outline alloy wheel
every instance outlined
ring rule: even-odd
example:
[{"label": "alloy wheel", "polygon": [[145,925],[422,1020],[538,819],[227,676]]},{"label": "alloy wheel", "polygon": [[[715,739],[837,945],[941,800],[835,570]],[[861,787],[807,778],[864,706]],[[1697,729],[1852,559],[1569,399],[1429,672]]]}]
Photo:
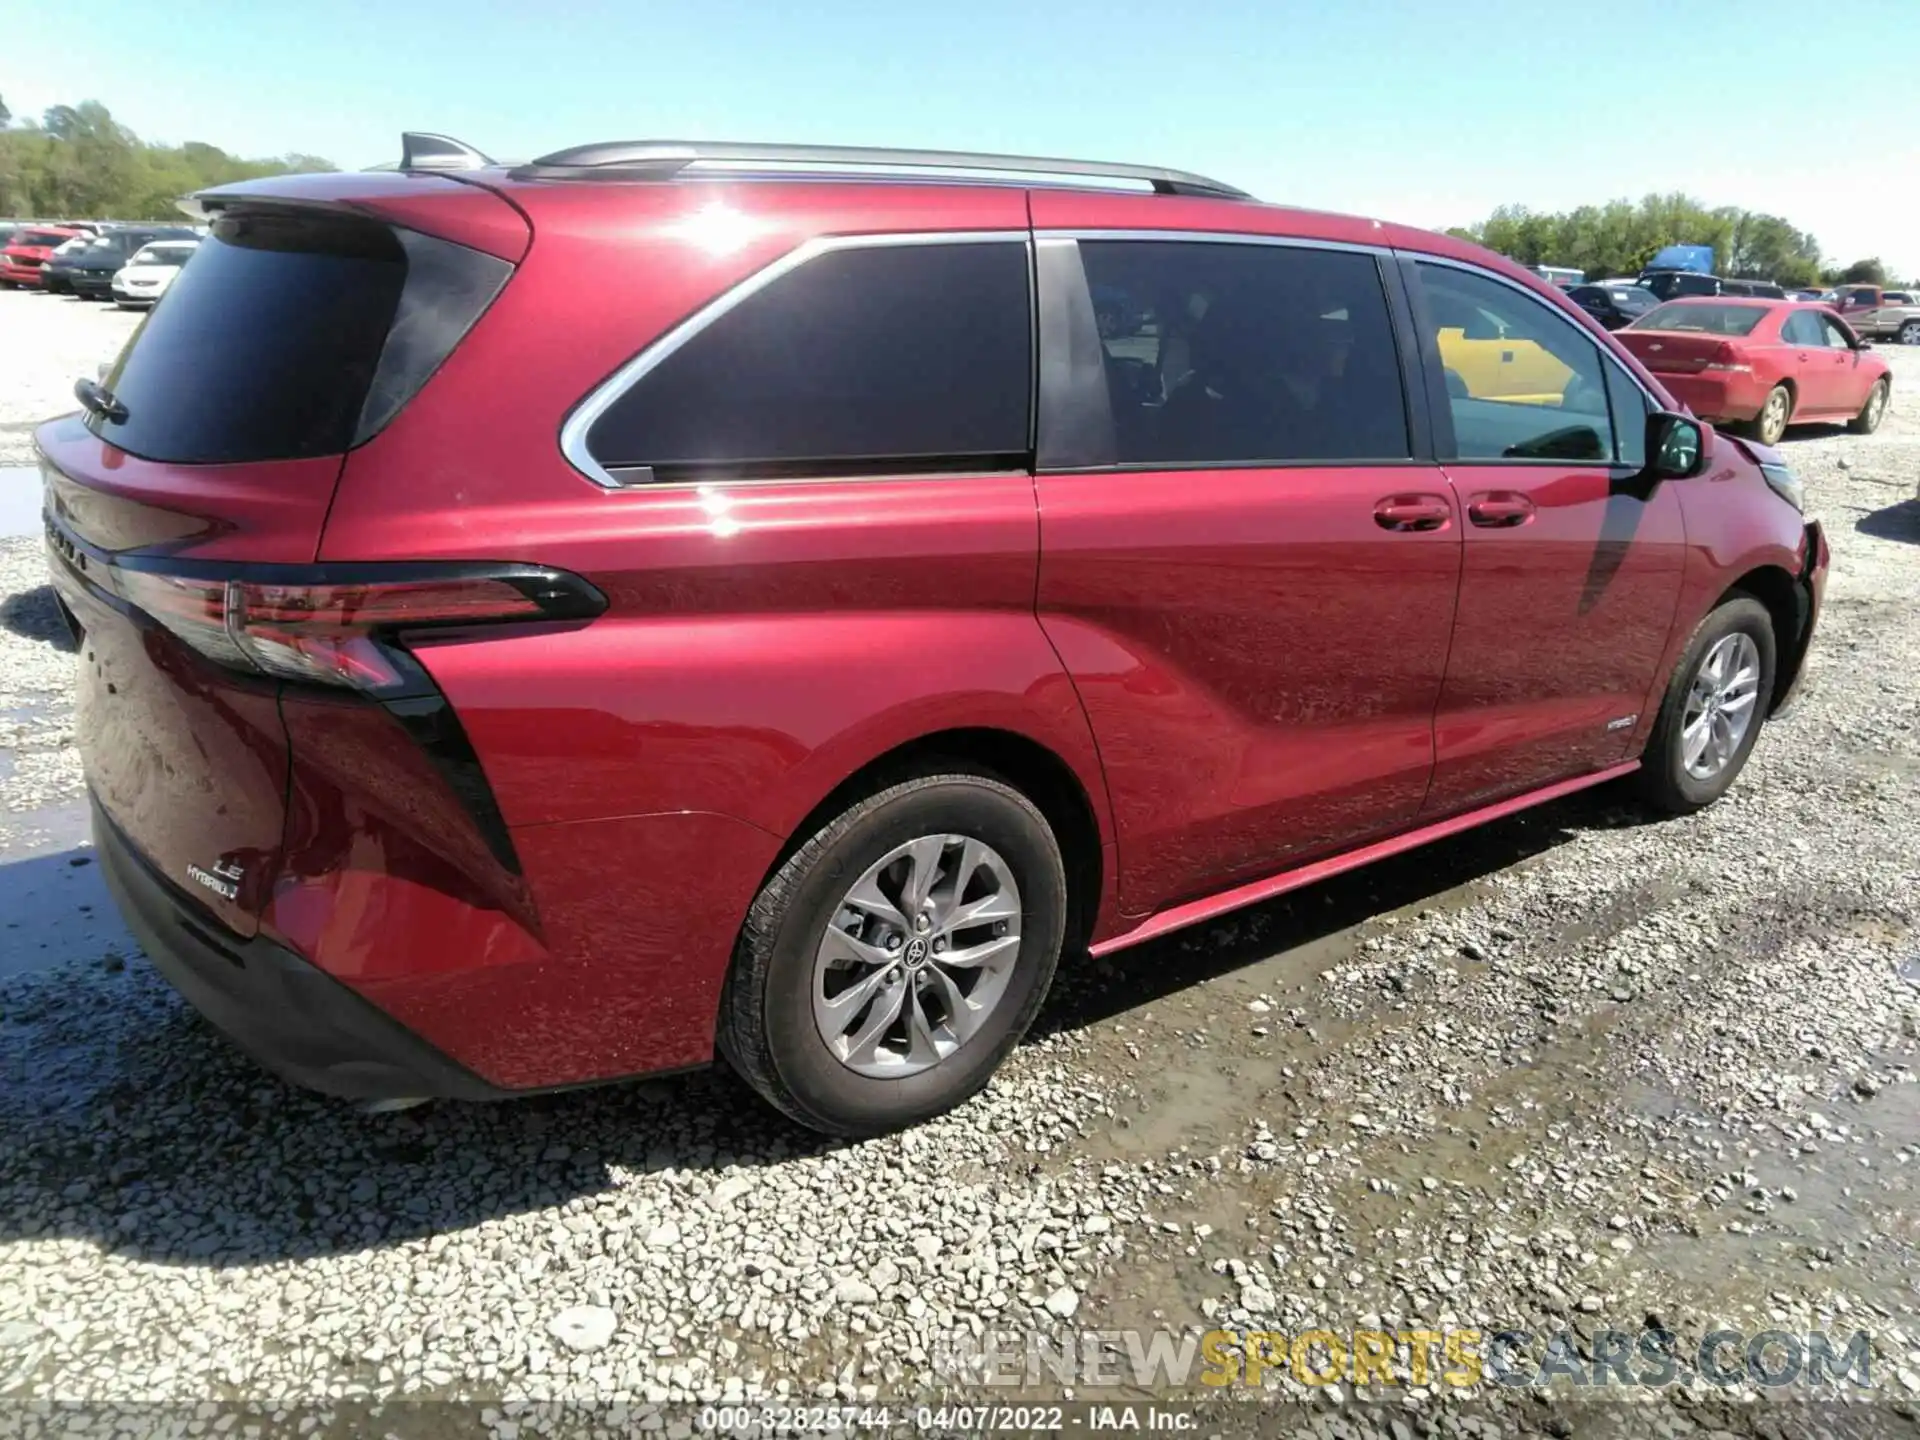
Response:
[{"label": "alloy wheel", "polygon": [[1734,759],[1753,723],[1759,687],[1760,661],[1757,645],[1743,630],[1725,636],[1708,651],[1690,686],[1681,725],[1681,761],[1688,775],[1698,781],[1712,780]]},{"label": "alloy wheel", "polygon": [[1761,415],[1758,430],[1761,441],[1770,445],[1776,443],[1784,433],[1790,412],[1791,400],[1787,390],[1776,387],[1768,396]]},{"label": "alloy wheel", "polygon": [[850,1070],[872,1078],[903,1078],[937,1065],[977,1034],[1006,994],[1020,951],[1021,895],[1011,868],[997,850],[972,836],[937,833],[896,846],[867,869],[841,898],[817,948],[811,989],[814,1020],[829,1051]]}]

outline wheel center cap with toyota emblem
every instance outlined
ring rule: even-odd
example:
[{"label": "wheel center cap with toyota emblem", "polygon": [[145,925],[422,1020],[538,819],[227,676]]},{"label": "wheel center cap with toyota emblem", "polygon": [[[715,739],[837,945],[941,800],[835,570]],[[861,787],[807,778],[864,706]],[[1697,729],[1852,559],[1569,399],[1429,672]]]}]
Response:
[{"label": "wheel center cap with toyota emblem", "polygon": [[904,952],[904,962],[908,970],[918,970],[926,963],[929,951],[927,942],[924,938],[916,937],[908,942]]}]

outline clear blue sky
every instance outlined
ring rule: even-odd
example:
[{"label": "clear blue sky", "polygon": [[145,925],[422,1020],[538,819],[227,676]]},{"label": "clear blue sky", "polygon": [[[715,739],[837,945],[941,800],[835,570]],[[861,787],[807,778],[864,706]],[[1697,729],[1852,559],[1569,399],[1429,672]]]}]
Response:
[{"label": "clear blue sky", "polygon": [[1920,274],[1920,0],[1613,0],[1597,5],[1518,0],[992,0],[932,5],[905,0],[717,0],[655,5],[633,0],[252,0],[90,0],[76,10],[0,0],[0,93],[17,114],[93,97],[147,138],[206,141],[251,154],[309,151],[351,168],[395,158],[401,128],[437,129],[513,159],[596,138],[777,139],[1024,151],[1169,164],[1215,174],[1273,200],[1439,226],[1476,219],[1502,200],[1546,209],[1670,188],[1780,214],[1815,233],[1830,259],[1877,253],[1909,278]]}]

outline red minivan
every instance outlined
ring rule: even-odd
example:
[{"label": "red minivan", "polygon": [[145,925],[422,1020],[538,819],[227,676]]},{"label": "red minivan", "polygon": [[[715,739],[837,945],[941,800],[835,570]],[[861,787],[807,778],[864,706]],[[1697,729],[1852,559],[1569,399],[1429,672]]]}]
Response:
[{"label": "red minivan", "polygon": [[[1630,775],[1654,807],[1685,812],[1719,797],[1801,675],[1829,554],[1779,457],[1681,416],[1654,376],[1551,287],[1478,247],[1391,224],[1260,205],[1225,184],[1170,170],[1001,156],[646,143],[587,146],[509,168],[438,137],[410,136],[400,171],[270,178],[202,194],[212,233],[77,414],[39,429],[51,568],[81,645],[78,720],[104,872],[153,961],[217,1026],[285,1077],[359,1101],[497,1097],[698,1066],[722,1053],[768,1101],[811,1127],[872,1134],[940,1112],[987,1083],[1066,966],[1583,787]],[[1503,384],[1496,348],[1467,377],[1441,360],[1454,325],[1529,354],[1527,384]]]}]

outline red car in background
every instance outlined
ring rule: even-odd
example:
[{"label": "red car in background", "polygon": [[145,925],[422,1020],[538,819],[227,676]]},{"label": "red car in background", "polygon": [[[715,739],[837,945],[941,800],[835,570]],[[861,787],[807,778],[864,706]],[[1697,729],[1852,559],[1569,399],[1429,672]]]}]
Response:
[{"label": "red car in background", "polygon": [[1790,423],[1845,423],[1856,433],[1872,433],[1883,418],[1890,398],[1890,367],[1827,306],[1797,302],[1702,297],[1669,301],[1616,333],[1617,338],[1702,420],[1742,426],[1763,444],[1776,445]]},{"label": "red car in background", "polygon": [[84,232],[66,227],[30,227],[17,232],[12,242],[0,251],[0,286],[42,286],[44,269],[56,247]]}]

